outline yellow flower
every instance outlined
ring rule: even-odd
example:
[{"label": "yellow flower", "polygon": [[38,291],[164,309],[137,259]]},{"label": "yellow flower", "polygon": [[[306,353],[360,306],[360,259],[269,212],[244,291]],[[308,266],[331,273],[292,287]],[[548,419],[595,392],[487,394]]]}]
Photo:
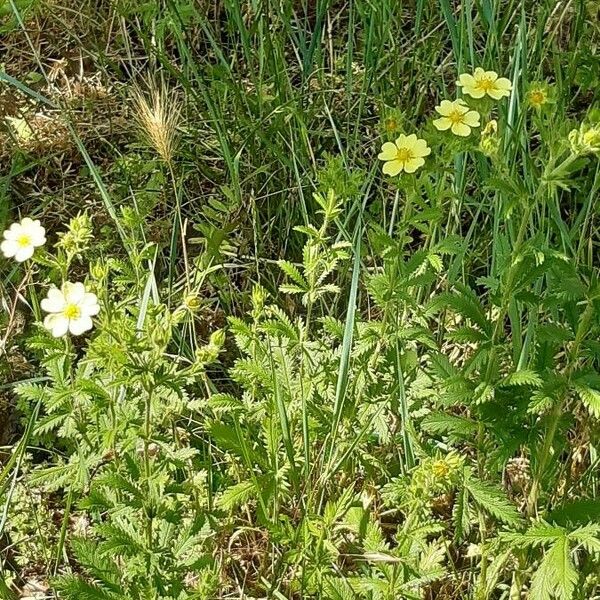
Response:
[{"label": "yellow flower", "polygon": [[530,105],[535,108],[539,110],[543,105],[547,103],[548,99],[548,95],[545,89],[541,88],[534,88],[529,91],[527,95],[527,99]]},{"label": "yellow flower", "polygon": [[450,129],[453,134],[464,137],[468,136],[471,132],[471,128],[480,126],[480,116],[478,112],[470,109],[461,99],[452,102],[447,100],[443,100],[440,105],[435,107],[435,110],[442,116],[432,122],[439,131],[445,131]]},{"label": "yellow flower", "polygon": [[492,119],[486,124],[481,133],[481,137],[479,146],[481,151],[488,157],[493,158],[497,155],[500,148],[500,141],[498,135],[498,125],[496,120]]},{"label": "yellow flower", "polygon": [[384,143],[378,158],[384,161],[383,172],[388,175],[393,176],[397,175],[403,171],[407,173],[413,173],[418,169],[423,166],[425,162],[424,157],[429,155],[431,151],[425,140],[417,138],[415,134],[407,135],[401,134],[394,143],[388,142]]},{"label": "yellow flower", "polygon": [[600,153],[600,125],[591,126],[587,124],[581,124],[579,129],[575,129],[570,132],[568,138],[571,145],[572,152],[577,155],[584,155],[594,153]]},{"label": "yellow flower", "polygon": [[508,97],[512,89],[512,84],[507,78],[499,77],[497,73],[493,71],[484,71],[481,67],[477,67],[473,74],[460,74],[457,85],[462,87],[464,92],[474,98],[478,99],[483,98],[486,94],[492,98],[498,100],[505,96]]}]

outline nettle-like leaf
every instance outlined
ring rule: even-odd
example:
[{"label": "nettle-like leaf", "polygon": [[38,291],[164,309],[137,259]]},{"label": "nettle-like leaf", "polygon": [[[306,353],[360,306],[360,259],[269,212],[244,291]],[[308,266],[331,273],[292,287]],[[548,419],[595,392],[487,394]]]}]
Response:
[{"label": "nettle-like leaf", "polygon": [[560,600],[571,600],[578,580],[578,575],[570,556],[568,540],[564,535],[556,541],[546,553],[531,581],[531,586],[529,596],[530,600],[549,600],[553,598]]},{"label": "nettle-like leaf", "polygon": [[499,385],[504,387],[511,386],[531,386],[537,388],[541,387],[543,384],[543,379],[535,371],[528,369],[522,369],[508,375],[501,381]]},{"label": "nettle-like leaf", "polygon": [[476,479],[472,474],[470,469],[466,469],[463,484],[465,488],[478,506],[483,510],[487,512],[500,521],[509,525],[518,525],[522,523],[522,517],[513,503],[509,501],[504,492],[489,483]]},{"label": "nettle-like leaf", "polygon": [[472,290],[466,286],[457,284],[455,292],[448,292],[440,294],[433,299],[426,308],[426,314],[431,315],[435,314],[444,309],[449,309],[467,319],[479,328],[489,338],[493,327],[480,300]]},{"label": "nettle-like leaf", "polygon": [[109,590],[104,588],[98,583],[91,583],[77,575],[68,574],[59,577],[54,580],[54,588],[61,593],[61,597],[70,600],[121,600],[128,597],[120,593],[114,593]]},{"label": "nettle-like leaf", "polygon": [[256,488],[253,481],[249,480],[240,482],[229,487],[219,496],[216,502],[217,507],[230,511],[243,504],[247,503],[252,498],[256,496]]},{"label": "nettle-like leaf", "polygon": [[294,283],[298,288],[306,292],[308,288],[308,283],[297,267],[292,263],[288,261],[284,260],[278,261],[278,265],[282,270]]},{"label": "nettle-like leaf", "polygon": [[513,548],[543,548],[545,551],[540,563],[532,579],[529,597],[538,600],[571,600],[577,588],[579,576],[571,555],[581,546],[593,555],[597,555],[600,551],[600,525],[595,523],[586,525],[570,531],[563,527],[552,525],[542,521],[531,526],[529,530],[523,533],[509,533],[501,534],[501,539],[508,543]]},{"label": "nettle-like leaf", "polygon": [[462,417],[439,412],[434,412],[426,416],[421,423],[421,428],[428,433],[437,434],[451,434],[458,437],[467,438],[474,435],[478,431],[478,426],[477,422],[466,417]]},{"label": "nettle-like leaf", "polygon": [[600,376],[595,373],[585,373],[574,378],[572,384],[573,389],[587,409],[595,418],[600,418]]}]

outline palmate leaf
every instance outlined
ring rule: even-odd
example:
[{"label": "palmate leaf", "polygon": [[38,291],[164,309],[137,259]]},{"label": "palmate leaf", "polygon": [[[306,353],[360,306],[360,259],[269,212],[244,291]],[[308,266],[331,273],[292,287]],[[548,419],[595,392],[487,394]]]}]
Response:
[{"label": "palmate leaf", "polygon": [[103,555],[110,556],[117,554],[127,556],[132,556],[138,553],[143,553],[145,550],[145,541],[139,530],[137,530],[129,523],[124,521],[120,523],[109,523],[101,525],[99,529],[105,539],[101,545],[101,551]]},{"label": "palmate leaf", "polygon": [[459,314],[476,325],[489,336],[491,334],[492,326],[479,299],[471,289],[462,285],[457,285],[457,292],[448,292],[440,294],[433,299],[427,307],[426,313],[436,313],[445,308],[448,308]]},{"label": "palmate leaf", "polygon": [[597,555],[600,554],[600,524],[592,523],[576,529],[568,534],[569,540],[574,541],[581,545],[588,553]]},{"label": "palmate leaf", "polygon": [[588,524],[570,532],[564,528],[541,521],[533,525],[525,533],[509,533],[501,534],[501,539],[509,543],[512,548],[542,547],[547,549],[537,570],[532,579],[529,598],[536,600],[571,600],[576,589],[579,577],[571,558],[572,546],[580,545],[593,554],[598,554],[600,550],[600,524]]},{"label": "palmate leaf", "polygon": [[74,538],[71,542],[72,550],[80,565],[85,569],[86,573],[96,580],[101,582],[106,591],[111,591],[117,593],[120,591],[119,582],[121,578],[121,574],[118,567],[112,559],[104,555],[98,551],[98,543],[92,540],[84,538]]},{"label": "palmate leaf", "polygon": [[529,547],[534,548],[547,545],[555,542],[565,535],[565,530],[561,527],[554,526],[544,522],[540,522],[533,525],[524,533],[504,533],[501,535],[502,539],[510,543],[512,547],[525,548]]}]

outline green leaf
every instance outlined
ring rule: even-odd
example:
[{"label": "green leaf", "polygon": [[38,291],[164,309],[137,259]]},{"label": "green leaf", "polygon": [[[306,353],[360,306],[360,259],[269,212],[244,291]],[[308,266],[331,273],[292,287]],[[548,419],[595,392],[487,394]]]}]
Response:
[{"label": "green leaf", "polygon": [[565,530],[561,527],[550,525],[542,521],[533,525],[525,533],[502,533],[501,538],[515,546],[520,548],[545,546],[556,541],[565,535]]},{"label": "green leaf", "polygon": [[575,541],[583,547],[588,553],[597,555],[600,554],[600,524],[594,523],[589,523],[570,532],[567,537],[571,540]]},{"label": "green leaf", "polygon": [[468,491],[463,485],[458,491],[453,508],[453,519],[455,530],[455,540],[459,541],[469,534],[471,528],[468,503]]},{"label": "green leaf", "polygon": [[287,276],[299,287],[305,292],[308,287],[307,282],[298,269],[295,265],[288,261],[284,260],[279,260],[278,265]]},{"label": "green leaf", "polygon": [[472,435],[477,432],[478,426],[476,422],[465,417],[461,417],[439,412],[435,412],[426,416],[421,423],[421,428],[428,433],[436,433],[438,434],[449,433],[463,437],[467,437]]},{"label": "green leaf", "polygon": [[506,524],[512,525],[516,525],[522,522],[522,517],[514,505],[508,500],[503,492],[495,487],[489,484],[473,478],[470,474],[467,474],[464,481],[465,487],[479,507]]},{"label": "green leaf", "polygon": [[523,369],[510,374],[499,384],[502,386],[526,386],[541,387],[543,384],[543,380],[535,371],[527,369]]},{"label": "green leaf", "polygon": [[532,580],[530,592],[530,600],[549,600],[553,598],[560,600],[571,600],[578,581],[578,575],[571,561],[568,540],[564,535],[554,543],[552,547],[545,555]]},{"label": "green leaf", "polygon": [[219,508],[226,510],[232,510],[238,506],[247,502],[253,495],[255,491],[255,487],[253,481],[245,481],[236,484],[226,489],[217,499],[216,504]]},{"label": "green leaf", "polygon": [[596,418],[600,418],[600,391],[587,386],[582,383],[574,382],[573,386],[579,397],[590,413]]}]

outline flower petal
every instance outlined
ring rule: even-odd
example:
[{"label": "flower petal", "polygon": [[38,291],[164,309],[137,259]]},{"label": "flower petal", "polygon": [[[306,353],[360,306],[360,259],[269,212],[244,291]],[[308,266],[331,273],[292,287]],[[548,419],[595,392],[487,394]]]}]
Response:
[{"label": "flower petal", "polygon": [[493,88],[487,91],[488,95],[495,100],[499,100],[504,97],[510,95],[510,92],[508,90],[502,89]]},{"label": "flower petal", "polygon": [[473,87],[476,85],[476,81],[474,77],[470,74],[460,74],[457,84],[458,85],[464,87]]},{"label": "flower petal", "polygon": [[399,174],[403,169],[404,162],[397,160],[391,160],[393,161],[386,162],[383,166],[383,173],[390,176],[395,176]]},{"label": "flower petal", "polygon": [[45,312],[56,313],[62,312],[66,304],[64,297],[60,290],[57,288],[50,288],[48,291],[47,297],[41,301],[41,307]]},{"label": "flower petal", "polygon": [[15,260],[18,262],[23,262],[31,258],[33,254],[35,249],[33,245],[30,244],[26,246],[19,246],[14,256]]},{"label": "flower petal", "polygon": [[50,330],[53,336],[57,338],[64,336],[67,332],[69,328],[69,319],[65,317],[61,314],[51,314],[46,316],[44,320],[44,327]]},{"label": "flower petal", "polygon": [[407,142],[407,136],[403,134],[400,134],[398,138],[395,140],[395,144],[398,148],[405,147]]},{"label": "flower petal", "polygon": [[79,304],[83,298],[86,292],[83,283],[79,282],[74,283],[68,282],[63,283],[63,293],[65,300],[68,304]]},{"label": "flower petal", "polygon": [[454,109],[454,103],[448,100],[442,100],[439,106],[436,106],[435,109],[439,114],[443,116],[448,116]]},{"label": "flower petal", "polygon": [[506,78],[503,77],[499,78],[495,81],[495,87],[498,88],[509,91],[513,90],[512,89],[512,84],[510,80]]},{"label": "flower petal", "polygon": [[444,131],[448,130],[451,126],[452,122],[449,118],[445,117],[440,117],[440,118],[433,120],[433,123],[434,127],[440,131]]},{"label": "flower petal", "polygon": [[96,295],[88,292],[84,296],[84,297],[80,303],[80,305],[83,314],[90,316],[98,314],[100,307],[98,303]]},{"label": "flower petal", "polygon": [[19,247],[16,241],[11,239],[5,239],[0,245],[0,249],[5,257],[10,258],[14,257]]},{"label": "flower petal", "polygon": [[391,142],[387,142],[383,144],[381,151],[378,156],[378,159],[386,161],[387,160],[393,160],[396,156],[397,152],[397,148],[395,144]]},{"label": "flower petal", "polygon": [[471,132],[471,128],[467,125],[461,122],[457,123],[454,123],[451,128],[452,133],[458,136],[464,137],[468,136]]},{"label": "flower petal", "polygon": [[414,173],[417,169],[421,167],[425,164],[425,160],[421,157],[417,157],[405,162],[404,166],[404,170],[408,173]]},{"label": "flower petal", "polygon": [[413,147],[413,152],[416,157],[421,157],[428,156],[431,152],[431,148],[429,148],[426,141],[422,139],[418,139]]},{"label": "flower petal", "polygon": [[484,97],[485,93],[481,88],[473,86],[473,87],[469,86],[465,86],[464,88],[463,86],[463,92],[475,99],[479,99]]},{"label": "flower petal", "polygon": [[476,111],[469,111],[463,115],[462,122],[470,127],[480,127],[480,114]]},{"label": "flower petal", "polygon": [[68,327],[71,334],[76,335],[80,335],[86,331],[90,330],[93,326],[91,317],[85,315],[77,319],[73,319],[69,320]]},{"label": "flower petal", "polygon": [[9,228],[3,232],[4,238],[10,240],[15,240],[22,234],[22,229],[20,223],[13,223]]},{"label": "flower petal", "polygon": [[445,131],[451,127],[452,125],[452,121],[446,117],[441,117],[438,119],[434,119],[433,122],[433,126],[439,131]]}]

